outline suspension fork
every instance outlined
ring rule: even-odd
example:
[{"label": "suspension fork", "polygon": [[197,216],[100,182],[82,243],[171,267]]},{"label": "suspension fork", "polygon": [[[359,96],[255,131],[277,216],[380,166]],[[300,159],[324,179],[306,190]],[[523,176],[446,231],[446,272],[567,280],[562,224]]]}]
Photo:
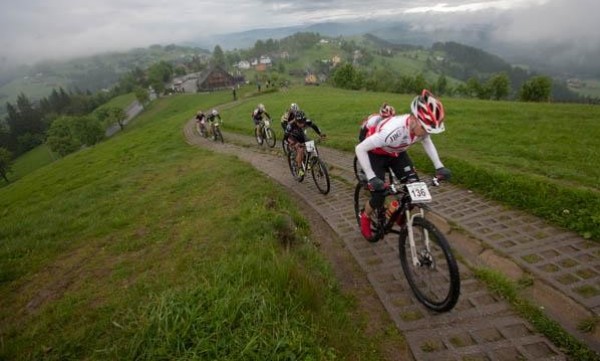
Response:
[{"label": "suspension fork", "polygon": [[[408,206],[405,211],[406,219],[406,223],[411,254],[412,262],[415,267],[419,267],[422,265],[418,258],[416,246],[414,239],[413,224],[415,217],[420,217],[425,218],[425,213],[423,208],[419,207],[419,211],[412,214]],[[430,252],[430,241],[428,232],[426,228],[423,229],[424,235],[424,241],[425,247],[428,253]]]}]

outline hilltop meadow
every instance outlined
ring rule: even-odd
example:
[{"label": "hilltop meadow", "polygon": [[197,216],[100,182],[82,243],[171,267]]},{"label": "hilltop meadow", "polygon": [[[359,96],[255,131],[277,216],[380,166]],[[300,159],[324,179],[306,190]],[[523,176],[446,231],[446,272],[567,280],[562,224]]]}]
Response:
[{"label": "hilltop meadow", "polygon": [[[133,122],[113,138],[49,163],[0,189],[0,358],[5,359],[218,359],[287,359],[292,355],[300,359],[385,359],[384,345],[391,342],[401,349],[406,346],[395,328],[368,332],[368,319],[357,309],[356,300],[341,291],[331,270],[314,244],[308,223],[285,190],[234,157],[223,156],[189,146],[183,138],[182,127],[199,110],[221,109],[224,130],[252,135],[253,125],[249,113],[262,102],[275,120],[274,129],[281,135],[278,119],[291,102],[296,102],[328,134],[327,146],[352,151],[361,119],[387,100],[401,113],[408,111],[411,95],[341,90],[322,86],[293,88],[286,92],[275,91],[256,94],[245,88],[240,100],[231,104],[231,92],[175,95],[156,100]],[[600,239],[600,161],[597,156],[600,108],[586,105],[540,104],[446,98],[447,131],[433,138],[444,163],[453,170],[454,182],[511,206],[521,208],[596,241]],[[409,150],[421,172],[428,173],[434,170],[418,144]],[[293,245],[291,249],[282,245],[282,238]]]}]

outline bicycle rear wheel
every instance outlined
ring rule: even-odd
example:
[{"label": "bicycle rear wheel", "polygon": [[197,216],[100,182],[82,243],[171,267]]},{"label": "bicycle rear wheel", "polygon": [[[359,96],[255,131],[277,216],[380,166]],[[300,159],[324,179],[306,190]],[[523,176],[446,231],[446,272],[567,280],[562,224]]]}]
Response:
[{"label": "bicycle rear wheel", "polygon": [[276,142],[276,138],[275,134],[272,130],[271,128],[266,128],[264,131],[265,136],[266,140],[268,146],[272,148],[275,146]]},{"label": "bicycle rear wheel", "polygon": [[[428,308],[434,311],[443,312],[451,310],[457,303],[460,292],[460,277],[457,262],[444,235],[429,221],[421,217],[415,217],[412,226],[415,245],[419,265],[413,265],[407,227],[402,229],[399,239],[399,256],[403,271],[410,286],[417,299]],[[427,248],[426,241],[427,235],[429,240],[429,249]]]},{"label": "bicycle rear wheel", "polygon": [[319,190],[323,194],[327,194],[330,190],[330,179],[328,173],[327,167],[321,159],[315,157],[310,160],[312,165],[311,166],[311,173],[315,184]]}]

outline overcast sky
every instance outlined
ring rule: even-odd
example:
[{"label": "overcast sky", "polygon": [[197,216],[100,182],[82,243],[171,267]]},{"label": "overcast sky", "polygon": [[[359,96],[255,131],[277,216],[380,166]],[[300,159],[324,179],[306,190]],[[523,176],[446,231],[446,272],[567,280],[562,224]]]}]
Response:
[{"label": "overcast sky", "polygon": [[255,29],[308,24],[325,21],[367,19],[384,22],[386,16],[408,20],[425,29],[441,27],[459,27],[468,24],[495,24],[495,36],[510,41],[570,41],[585,47],[600,47],[600,23],[597,19],[600,13],[600,0],[440,0],[440,2],[420,0],[152,0],[0,0],[0,64],[17,61],[29,63],[46,58],[64,58],[115,50],[125,50],[135,47],[145,47],[152,44],[168,44],[196,40],[203,36]]}]

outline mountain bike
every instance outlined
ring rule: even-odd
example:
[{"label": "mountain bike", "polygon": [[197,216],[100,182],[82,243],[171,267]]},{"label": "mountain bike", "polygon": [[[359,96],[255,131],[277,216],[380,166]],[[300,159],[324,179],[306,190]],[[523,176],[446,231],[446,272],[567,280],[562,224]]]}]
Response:
[{"label": "mountain bike", "polygon": [[270,119],[266,119],[260,121],[258,128],[255,128],[255,137],[258,145],[262,145],[266,141],[268,146],[272,148],[276,145],[276,137],[273,131],[270,126]]},{"label": "mountain bike", "polygon": [[[457,262],[446,238],[434,224],[426,218],[427,204],[432,199],[426,182],[419,182],[410,183],[393,183],[385,190],[386,202],[381,208],[374,210],[371,216],[371,228],[374,236],[371,242],[377,242],[390,233],[399,235],[398,245],[399,257],[403,272],[417,300],[430,309],[437,312],[443,312],[450,311],[457,303],[460,292],[460,277]],[[356,218],[360,228],[360,213],[365,202],[369,200],[371,196],[367,181],[361,181],[356,185],[354,197],[354,206]],[[432,180],[433,185],[439,185],[435,176]]]},{"label": "mountain bike", "polygon": [[309,140],[300,146],[304,154],[303,161],[299,170],[296,162],[296,149],[293,147],[289,147],[289,151],[287,155],[288,163],[291,173],[295,180],[299,182],[303,182],[306,172],[310,171],[315,184],[321,194],[327,194],[330,190],[330,180],[327,167],[324,162],[320,159],[318,150],[314,140]]},{"label": "mountain bike", "polygon": [[220,129],[220,125],[219,121],[215,120],[212,122],[211,123],[211,128],[213,136],[213,140],[218,141],[219,141],[222,143],[224,143],[224,139],[222,133]]}]

